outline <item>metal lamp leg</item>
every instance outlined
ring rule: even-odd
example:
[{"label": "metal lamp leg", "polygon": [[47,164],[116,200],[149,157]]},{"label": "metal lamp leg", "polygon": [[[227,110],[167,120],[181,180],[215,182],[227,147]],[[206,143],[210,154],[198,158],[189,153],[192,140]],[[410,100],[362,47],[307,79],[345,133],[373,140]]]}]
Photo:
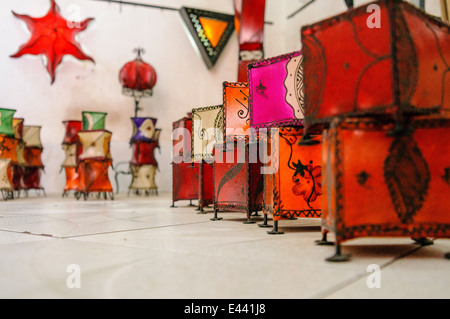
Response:
[{"label": "metal lamp leg", "polygon": [[342,245],[338,244],[336,246],[336,252],[333,256],[326,259],[326,261],[331,262],[346,262],[350,260],[350,255],[347,254],[345,255],[341,253],[341,246]]},{"label": "metal lamp leg", "polygon": [[268,224],[268,215],[266,214],[264,214],[264,219],[263,224],[262,224],[257,225],[262,228],[266,228],[273,227],[273,226]]},{"label": "metal lamp leg", "polygon": [[278,221],[274,221],[274,226],[273,230],[268,232],[269,235],[281,235],[285,233],[280,231],[278,229]]}]

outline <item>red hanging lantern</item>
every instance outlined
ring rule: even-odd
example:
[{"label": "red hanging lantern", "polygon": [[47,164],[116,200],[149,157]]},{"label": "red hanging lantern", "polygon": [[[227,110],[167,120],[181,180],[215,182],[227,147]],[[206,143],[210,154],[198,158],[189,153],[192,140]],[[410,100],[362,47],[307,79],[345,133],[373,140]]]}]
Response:
[{"label": "red hanging lantern", "polygon": [[81,22],[74,22],[68,21],[61,15],[60,10],[55,1],[51,0],[51,7],[48,13],[44,17],[38,18],[34,18],[27,15],[23,15],[13,12],[14,16],[24,21],[32,34],[28,42],[22,45],[17,53],[10,56],[13,58],[18,58],[26,54],[35,55],[42,55],[46,57],[46,67],[51,77],[51,83],[53,84],[55,80],[56,67],[61,63],[64,55],[71,55],[80,60],[88,60],[94,62],[93,58],[85,54],[75,38],[77,34],[85,30],[93,18],[89,18]]},{"label": "red hanging lantern", "polygon": [[135,117],[137,117],[137,112],[139,109],[140,98],[152,96],[154,87],[157,81],[157,75],[155,69],[150,65],[142,60],[141,54],[144,50],[140,48],[136,49],[137,53],[136,59],[125,64],[122,68],[119,74],[119,78],[123,89],[123,94],[127,96],[132,96],[135,100]]}]

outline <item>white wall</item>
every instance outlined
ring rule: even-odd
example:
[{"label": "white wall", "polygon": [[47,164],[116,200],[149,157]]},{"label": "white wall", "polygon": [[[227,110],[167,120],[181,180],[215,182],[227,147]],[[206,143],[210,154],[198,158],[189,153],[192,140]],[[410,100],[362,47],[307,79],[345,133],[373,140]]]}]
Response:
[{"label": "white wall", "polygon": [[[79,40],[87,54],[93,57],[97,63],[83,62],[67,57],[57,70],[55,83],[50,86],[50,79],[40,57],[28,56],[17,59],[9,58],[30,36],[24,23],[13,16],[10,10],[35,17],[43,16],[49,9],[50,0],[1,0],[0,5],[0,37],[2,41],[0,48],[0,69],[2,73],[1,84],[0,107],[17,109],[16,117],[23,117],[27,125],[42,125],[42,140],[44,147],[43,161],[46,166],[42,181],[47,193],[61,193],[65,182],[64,174],[59,174],[64,155],[61,146],[64,130],[62,120],[80,119],[83,110],[108,112],[106,128],[113,132],[112,155],[115,163],[130,160],[131,152],[128,143],[132,129],[130,118],[134,113],[134,101],[122,95],[118,75],[120,68],[135,57],[133,48],[142,47],[147,51],[142,57],[156,69],[158,78],[153,97],[143,100],[141,105],[144,109],[138,115],[158,117],[158,127],[163,129],[161,139],[161,154],[156,154],[160,165],[157,181],[161,191],[171,191],[171,170],[170,159],[172,122],[182,117],[193,108],[222,103],[222,82],[237,80],[238,46],[236,33],[230,40],[218,62],[212,70],[208,70],[191,45],[178,12],[153,9],[86,0],[56,0],[66,18],[78,21],[90,17],[96,18],[84,32],[80,33]],[[266,20],[274,23],[265,27],[265,57],[270,57],[300,49],[300,29],[302,25],[312,23],[346,10],[343,0],[319,0],[292,19],[285,18],[307,0],[267,0]],[[135,0],[139,2],[178,8],[185,6],[233,14],[233,0]],[[120,191],[126,191],[130,182],[130,176],[120,176]],[[439,1],[427,0],[429,9],[439,15]],[[357,5],[368,1],[356,1]]]}]

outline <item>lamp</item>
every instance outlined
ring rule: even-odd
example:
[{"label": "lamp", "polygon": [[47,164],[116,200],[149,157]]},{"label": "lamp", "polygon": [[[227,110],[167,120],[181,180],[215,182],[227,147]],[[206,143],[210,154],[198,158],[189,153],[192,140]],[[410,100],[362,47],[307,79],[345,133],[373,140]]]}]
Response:
[{"label": "lamp", "polygon": [[133,97],[135,101],[135,117],[137,117],[137,112],[142,109],[139,107],[140,101],[143,98],[152,96],[154,87],[157,81],[157,75],[155,69],[149,64],[142,60],[141,56],[144,51],[141,47],[134,50],[138,53],[136,59],[125,64],[120,71],[119,76],[120,82],[122,86],[122,91],[124,95]]}]

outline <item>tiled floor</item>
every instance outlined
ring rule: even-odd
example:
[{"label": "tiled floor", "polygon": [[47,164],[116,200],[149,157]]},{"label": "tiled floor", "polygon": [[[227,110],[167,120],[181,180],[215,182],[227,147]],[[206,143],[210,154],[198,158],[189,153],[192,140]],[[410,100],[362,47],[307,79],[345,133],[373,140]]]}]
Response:
[{"label": "tiled floor", "polygon": [[[212,212],[201,215],[186,202],[177,203],[178,208],[169,208],[171,201],[169,193],[155,197],[142,197],[118,195],[114,201],[91,198],[86,201],[58,196],[37,197],[33,196],[0,203],[0,298],[134,298],[157,299],[291,299],[316,298],[450,298],[450,261],[444,258],[445,253],[450,252],[450,240],[436,240],[434,245],[422,247],[416,245],[408,238],[359,239],[347,242],[343,247],[344,252],[353,255],[350,262],[337,264],[326,262],[326,258],[334,254],[335,247],[314,245],[314,241],[320,238],[320,220],[300,220],[280,222],[280,228],[286,234],[275,236],[266,234],[268,230],[253,224],[245,225],[243,213],[221,213],[222,221],[211,222]],[[382,270],[378,273],[372,273],[368,265],[377,265]],[[380,288],[369,288],[368,283],[380,283]],[[69,265],[78,265],[79,272],[68,269]],[[81,288],[70,288],[72,284],[78,282]],[[78,273],[79,282],[73,280]]]}]

